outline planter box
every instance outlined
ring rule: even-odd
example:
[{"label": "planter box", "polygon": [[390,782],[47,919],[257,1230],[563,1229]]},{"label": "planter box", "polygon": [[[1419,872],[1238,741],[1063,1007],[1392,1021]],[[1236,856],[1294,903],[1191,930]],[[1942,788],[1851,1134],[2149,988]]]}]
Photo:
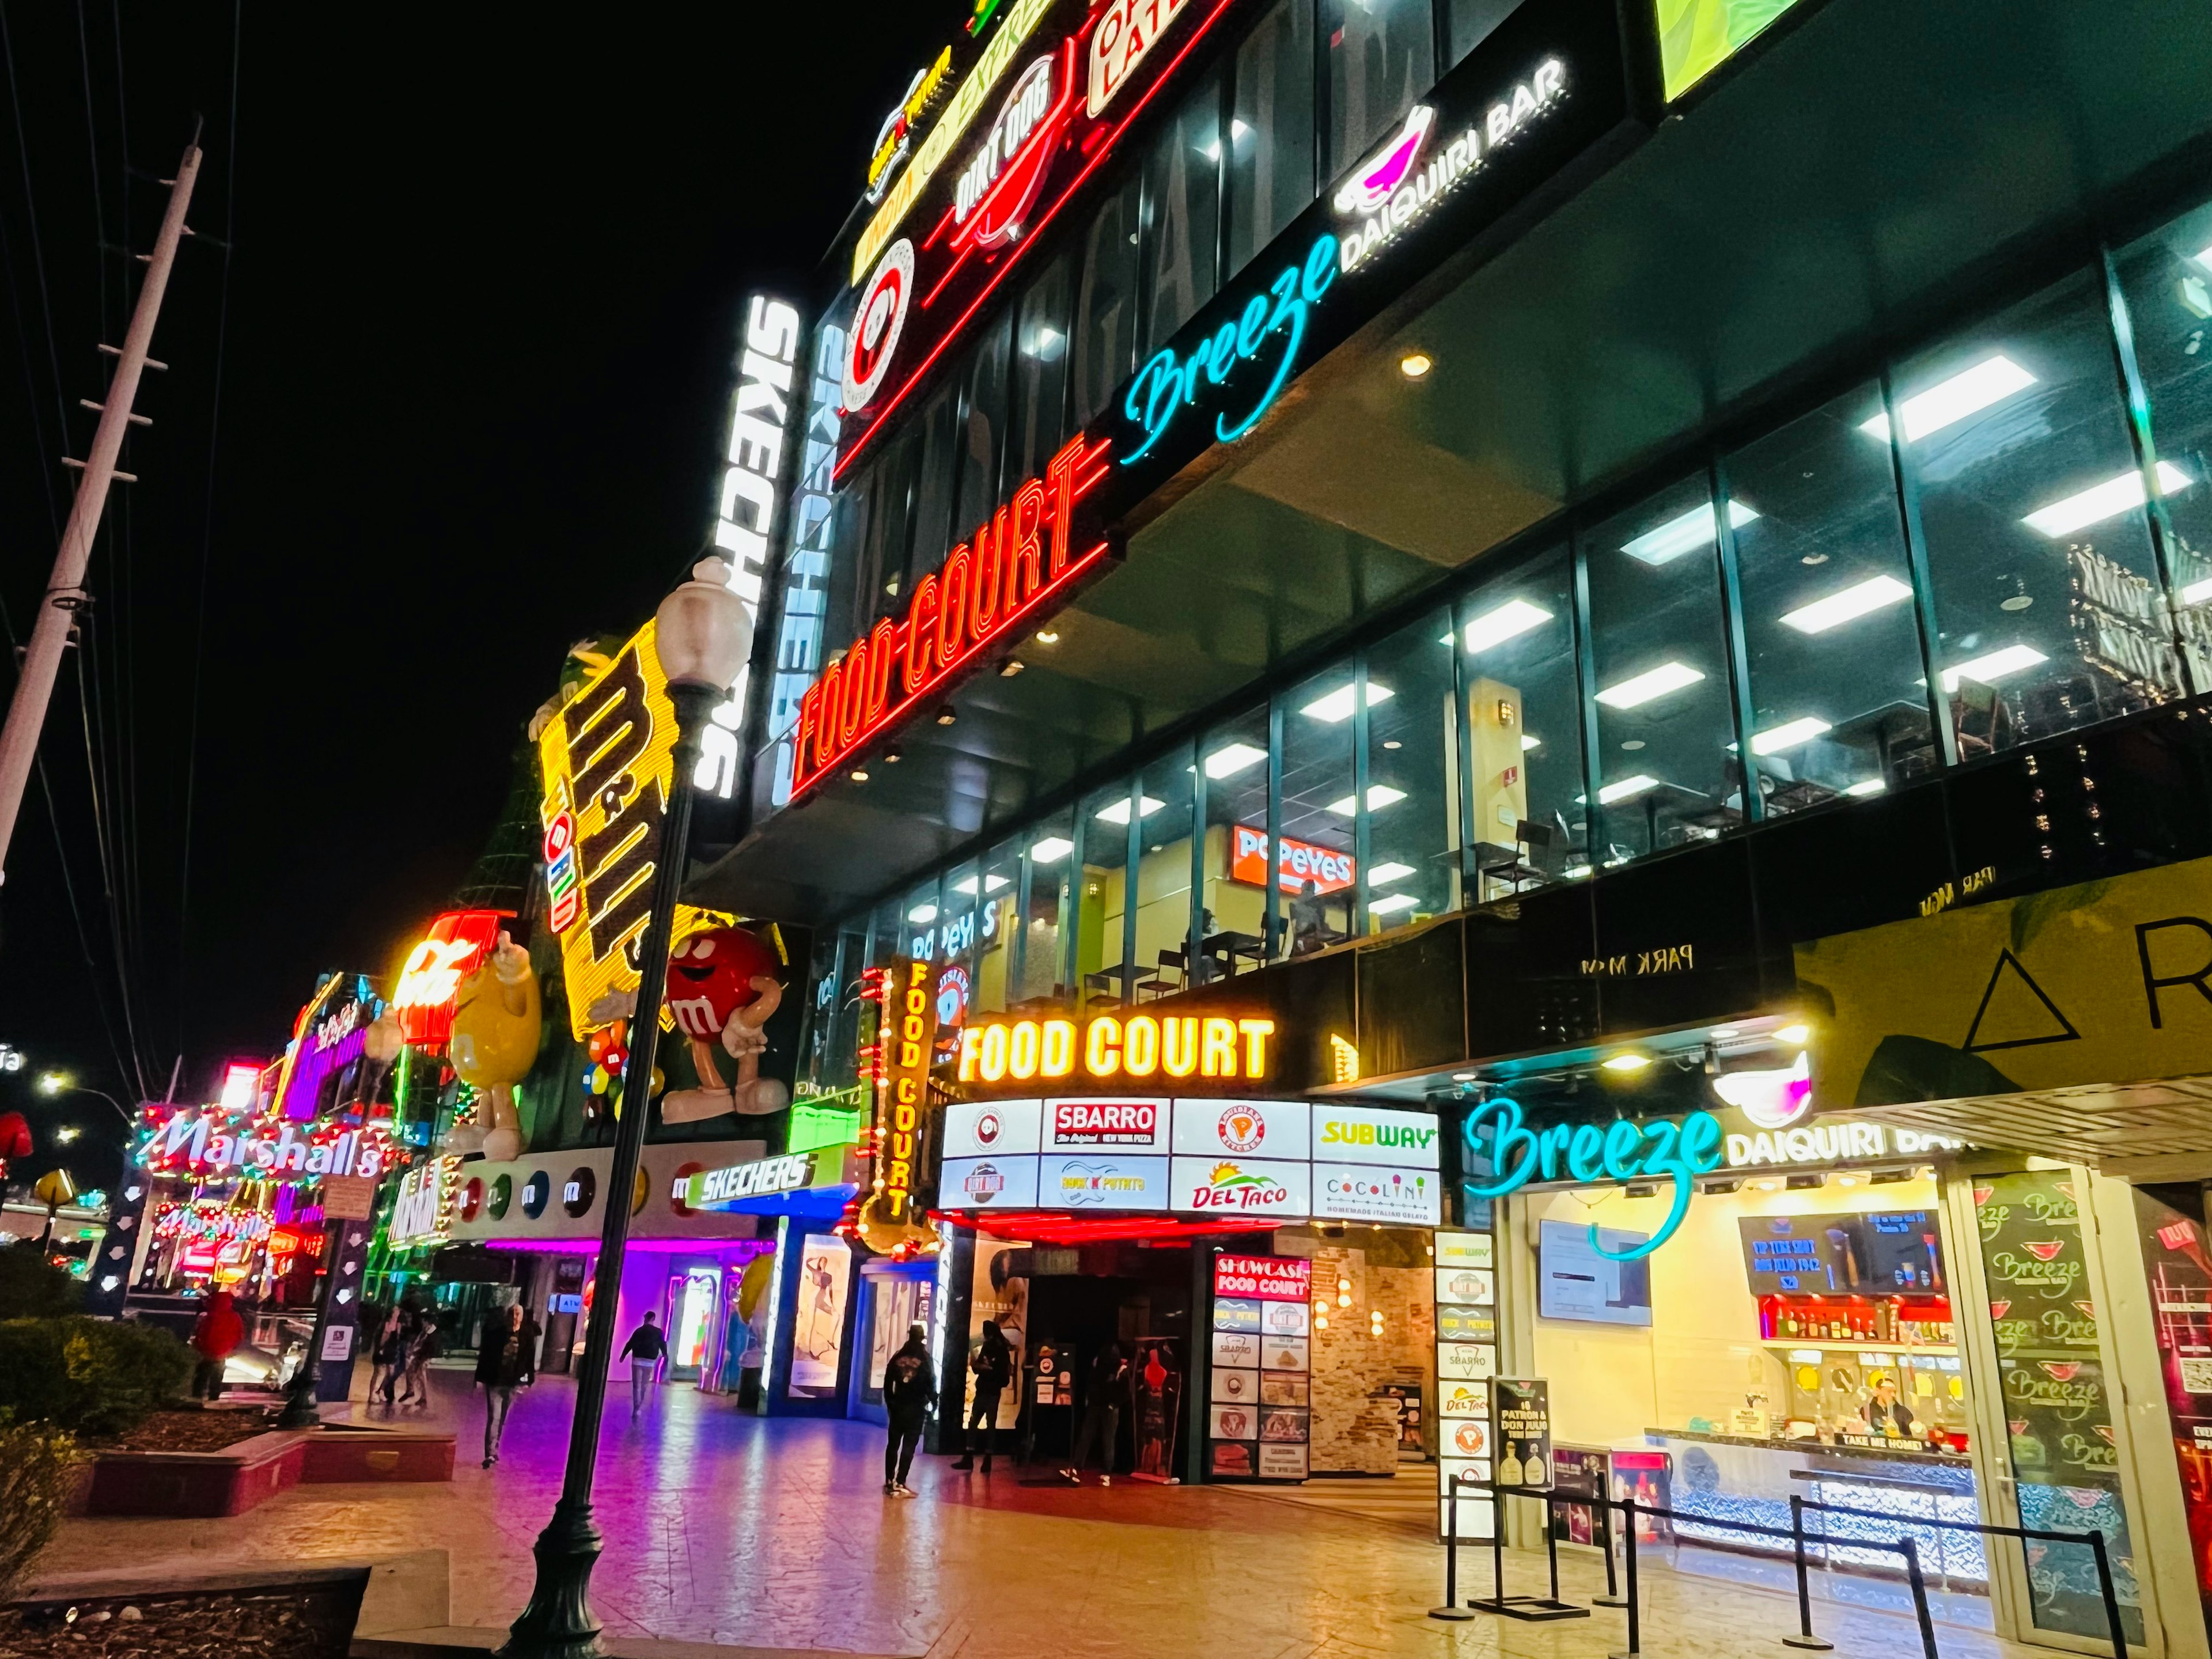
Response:
[{"label": "planter box", "polygon": [[393,1428],[353,1425],[326,1425],[307,1438],[300,1480],[306,1483],[432,1482],[452,1480],[455,1457],[455,1435],[424,1429]]},{"label": "planter box", "polygon": [[[84,1575],[44,1582],[23,1600],[0,1607],[0,1648],[39,1656],[108,1650],[90,1635],[129,1632],[128,1648],[159,1642],[159,1651],[214,1650],[284,1654],[286,1659],[344,1659],[351,1643],[371,1570],[346,1566],[187,1576]],[[135,1622],[112,1625],[127,1606],[137,1615]],[[73,1609],[79,1618],[74,1627],[66,1620]]]},{"label": "planter box", "polygon": [[310,1431],[271,1431],[213,1452],[106,1452],[94,1464],[85,1512],[95,1516],[228,1516],[240,1515],[301,1480]]}]

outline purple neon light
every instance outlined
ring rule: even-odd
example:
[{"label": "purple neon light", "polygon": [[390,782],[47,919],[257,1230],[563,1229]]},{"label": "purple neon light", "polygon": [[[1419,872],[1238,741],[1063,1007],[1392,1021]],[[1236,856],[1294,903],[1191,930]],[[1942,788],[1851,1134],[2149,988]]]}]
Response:
[{"label": "purple neon light", "polygon": [[362,1054],[367,1033],[366,1027],[357,1027],[328,1048],[312,1049],[298,1060],[289,1080],[280,1113],[289,1122],[310,1121],[316,1115],[316,1103],[322,1082],[333,1072],[343,1068]]},{"label": "purple neon light", "polygon": [[[773,1239],[720,1240],[705,1239],[632,1239],[625,1245],[626,1254],[758,1256],[774,1249]],[[537,1253],[584,1255],[596,1255],[600,1248],[596,1239],[562,1239],[542,1240],[501,1239],[481,1241],[488,1249],[507,1253]]]}]

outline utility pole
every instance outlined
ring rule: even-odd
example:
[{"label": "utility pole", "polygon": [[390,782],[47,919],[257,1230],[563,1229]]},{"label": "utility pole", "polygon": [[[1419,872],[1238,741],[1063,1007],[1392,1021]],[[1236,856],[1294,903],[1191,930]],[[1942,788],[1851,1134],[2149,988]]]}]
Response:
[{"label": "utility pole", "polygon": [[100,347],[118,358],[98,423],[47,589],[42,599],[0,739],[0,879],[4,879],[5,862],[75,613],[85,604],[84,575],[128,425],[150,423],[131,410],[144,368],[166,368],[147,356],[176,252],[187,229],[184,222],[202,156],[197,131],[183,156],[152,254],[142,256],[149,268],[122,348]]}]

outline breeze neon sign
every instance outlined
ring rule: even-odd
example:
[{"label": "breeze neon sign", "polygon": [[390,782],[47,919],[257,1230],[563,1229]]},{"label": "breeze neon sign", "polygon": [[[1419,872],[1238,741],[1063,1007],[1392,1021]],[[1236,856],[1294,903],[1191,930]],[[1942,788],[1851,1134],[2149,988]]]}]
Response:
[{"label": "breeze neon sign", "polygon": [[1079,1066],[1091,1079],[1151,1076],[1263,1079],[1269,1073],[1269,1042],[1277,1030],[1272,1018],[1139,1015],[1097,1015],[1082,1024],[1067,1018],[1027,1019],[968,1028],[960,1034],[957,1077],[963,1082],[1065,1079],[1075,1075]]},{"label": "breeze neon sign", "polygon": [[1616,1119],[1602,1123],[1562,1124],[1535,1131],[1526,1127],[1521,1105],[1505,1096],[1481,1102],[1468,1115],[1463,1132],[1467,1149],[1476,1161],[1486,1160],[1492,1173],[1487,1181],[1470,1180],[1468,1190],[1485,1200],[1506,1196],[1531,1184],[1565,1179],[1585,1182],[1671,1177],[1674,1184],[1669,1213],[1647,1240],[1623,1252],[1606,1249],[1595,1224],[1591,1227],[1591,1246],[1609,1259],[1625,1261],[1645,1257],[1671,1238],[1686,1216],[1696,1178],[1719,1167],[1723,1159],[1723,1132],[1719,1119],[1709,1111],[1696,1111],[1678,1121]]}]

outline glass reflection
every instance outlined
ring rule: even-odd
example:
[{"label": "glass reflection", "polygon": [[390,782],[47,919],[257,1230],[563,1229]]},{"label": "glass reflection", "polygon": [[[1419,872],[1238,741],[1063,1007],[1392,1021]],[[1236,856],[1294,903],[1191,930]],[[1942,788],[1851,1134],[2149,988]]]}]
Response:
[{"label": "glass reflection", "polygon": [[1459,812],[1451,781],[1456,777],[1459,740],[1453,658],[1455,642],[1449,612],[1439,609],[1373,648],[1368,659],[1368,775],[1370,781],[1401,793],[1402,800],[1369,814],[1365,868],[1358,872],[1365,899],[1368,932],[1379,933],[1434,917],[1458,907],[1460,860]]},{"label": "glass reflection", "polygon": [[1571,562],[1560,548],[1463,598],[1456,608],[1456,642],[1464,657],[1476,902],[1490,902],[1550,881],[1585,878],[1590,872],[1585,810],[1580,691],[1575,656]]}]

